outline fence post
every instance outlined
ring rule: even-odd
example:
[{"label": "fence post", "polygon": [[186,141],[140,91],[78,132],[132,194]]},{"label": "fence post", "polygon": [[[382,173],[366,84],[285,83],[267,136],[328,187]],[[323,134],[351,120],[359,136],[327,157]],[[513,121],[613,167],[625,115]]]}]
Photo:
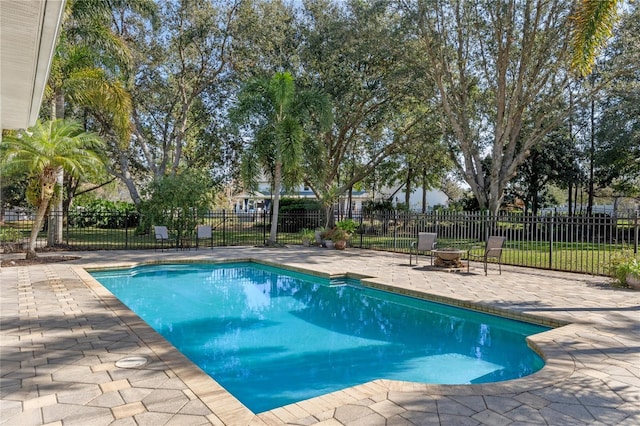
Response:
[{"label": "fence post", "polygon": [[555,213],[549,216],[549,265],[549,269],[553,269],[552,264],[553,266],[553,253],[554,231],[554,221]]},{"label": "fence post", "polygon": [[262,244],[265,244],[266,242],[266,217],[267,213],[265,209],[263,212],[263,222],[262,226],[263,232]]},{"label": "fence post", "polygon": [[64,238],[63,239],[67,246],[69,245],[69,225],[68,216],[67,218],[66,225],[65,222],[64,211],[60,211],[61,215],[62,216],[61,221],[63,225]]},{"label": "fence post", "polygon": [[129,213],[125,213],[125,218],[124,222],[125,228],[125,249],[128,249],[128,221]]},{"label": "fence post", "polygon": [[360,237],[360,246],[359,248],[363,249],[363,239],[365,231],[363,224],[363,216],[362,211],[361,211],[359,219],[359,228],[358,226]]},{"label": "fence post", "polygon": [[398,218],[398,212],[396,208],[394,211],[394,224],[393,243],[393,252],[396,252],[397,248],[397,238]]},{"label": "fence post", "polygon": [[640,211],[636,210],[635,214],[634,225],[634,235],[635,233],[634,242],[634,255],[638,254],[639,235],[640,227],[639,229],[640,222],[639,224]]},{"label": "fence post", "polygon": [[226,210],[223,209],[222,212],[222,245],[223,247],[226,246],[226,226],[227,228],[226,221]]},{"label": "fence post", "polygon": [[492,232],[492,229],[490,229],[492,225],[491,223],[492,217],[491,211],[488,208],[485,212],[486,220],[485,218],[484,235],[484,242],[488,241],[488,239]]}]

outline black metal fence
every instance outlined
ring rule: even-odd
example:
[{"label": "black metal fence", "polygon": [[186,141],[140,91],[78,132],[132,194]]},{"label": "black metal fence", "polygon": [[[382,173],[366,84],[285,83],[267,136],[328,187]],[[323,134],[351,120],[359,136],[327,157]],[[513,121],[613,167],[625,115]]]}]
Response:
[{"label": "black metal fence", "polygon": [[[610,259],[626,251],[638,255],[638,245],[640,221],[638,212],[622,215],[569,216],[558,214],[542,216],[527,216],[517,213],[492,216],[486,213],[440,212],[421,214],[399,211],[353,212],[352,217],[358,224],[358,229],[349,242],[351,247],[407,253],[418,232],[436,232],[439,248],[450,247],[466,250],[483,243],[491,235],[505,236],[507,240],[503,257],[503,264],[595,274],[606,274]],[[62,240],[55,245],[73,250],[149,249],[157,247],[155,236],[149,229],[143,229],[140,224],[144,222],[137,214],[93,214],[85,218],[82,213],[75,213],[70,217],[65,217]],[[196,242],[192,230],[181,230],[181,248],[207,247],[249,245],[263,245],[269,236],[271,218],[268,212],[249,213],[226,211],[215,211],[195,219],[197,223],[212,226],[212,238]],[[325,221],[324,211],[280,212],[278,228],[278,242],[287,245],[301,244],[300,230],[321,228]],[[12,221],[5,221],[0,232],[0,240],[5,252],[24,249],[32,223],[28,218]],[[37,241],[37,248],[47,248],[47,219]],[[56,219],[53,212],[50,219]]]}]

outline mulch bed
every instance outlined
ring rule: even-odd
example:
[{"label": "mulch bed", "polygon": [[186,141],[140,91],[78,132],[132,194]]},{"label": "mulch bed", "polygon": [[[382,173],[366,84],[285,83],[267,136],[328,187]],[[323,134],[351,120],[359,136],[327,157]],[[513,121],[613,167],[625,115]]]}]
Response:
[{"label": "mulch bed", "polygon": [[44,264],[63,262],[66,261],[80,259],[80,256],[43,256],[33,259],[5,259],[1,261],[1,267],[26,266]]}]

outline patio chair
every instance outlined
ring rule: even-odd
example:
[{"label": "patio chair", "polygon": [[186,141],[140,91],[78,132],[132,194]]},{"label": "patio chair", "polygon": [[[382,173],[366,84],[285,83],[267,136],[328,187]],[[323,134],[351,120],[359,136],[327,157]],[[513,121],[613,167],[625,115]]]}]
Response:
[{"label": "patio chair", "polygon": [[412,265],[412,257],[415,250],[416,264],[417,266],[418,262],[418,253],[422,251],[423,252],[429,252],[431,259],[431,265],[433,265],[433,257],[432,250],[434,250],[436,246],[437,242],[436,243],[437,233],[418,232],[418,240],[411,242],[410,251],[410,265]]},{"label": "patio chair", "polygon": [[155,235],[156,243],[156,251],[159,243],[162,252],[164,249],[165,244],[167,242],[169,249],[175,241],[175,240],[169,236],[168,228],[165,226],[153,226]]},{"label": "patio chair", "polygon": [[473,253],[473,248],[468,251],[467,273],[469,270],[469,264],[471,260],[483,261],[484,265],[484,270],[486,276],[487,274],[487,266],[489,258],[497,261],[499,268],[499,272],[501,275],[501,259],[503,248],[506,238],[507,237],[491,236],[487,241],[484,249],[484,253]]},{"label": "patio chair", "polygon": [[211,225],[197,225],[196,228],[196,250],[198,249],[200,240],[204,240],[209,239],[210,243],[211,249],[213,249],[213,244],[212,229]]}]

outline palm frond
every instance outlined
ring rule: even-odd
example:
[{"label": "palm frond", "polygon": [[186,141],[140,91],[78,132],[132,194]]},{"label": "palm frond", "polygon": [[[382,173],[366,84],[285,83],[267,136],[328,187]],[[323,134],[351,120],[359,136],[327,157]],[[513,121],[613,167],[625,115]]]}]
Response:
[{"label": "palm frond", "polygon": [[78,69],[70,75],[65,87],[69,98],[76,103],[84,106],[106,117],[107,120],[113,123],[116,132],[121,140],[129,140],[131,129],[130,117],[132,108],[131,99],[129,93],[121,82],[109,80],[103,70],[96,68]]},{"label": "palm frond", "polygon": [[84,132],[80,123],[69,120],[54,120],[43,123],[39,121],[26,132],[3,139],[2,152],[3,164],[7,164],[7,171],[12,172],[17,167],[21,167],[33,176],[41,176],[47,170],[59,167],[63,167],[67,173],[80,177],[97,168],[103,167],[99,152],[104,144],[96,134]]},{"label": "palm frond", "polygon": [[246,190],[250,192],[257,191],[258,189],[258,178],[260,175],[260,170],[258,166],[259,163],[257,153],[252,149],[248,149],[243,152],[241,159],[241,165],[240,174]]},{"label": "palm frond", "polygon": [[596,56],[607,41],[611,37],[614,25],[617,19],[617,7],[620,0],[578,0],[575,10],[571,18],[572,23],[571,38],[571,42],[573,51],[572,66],[575,72],[581,76],[586,76],[591,72]]},{"label": "palm frond", "polygon": [[274,75],[269,84],[269,90],[273,97],[273,102],[277,109],[278,113],[288,110],[289,106],[294,102],[295,86],[293,78],[291,74],[287,72],[279,72]]}]

